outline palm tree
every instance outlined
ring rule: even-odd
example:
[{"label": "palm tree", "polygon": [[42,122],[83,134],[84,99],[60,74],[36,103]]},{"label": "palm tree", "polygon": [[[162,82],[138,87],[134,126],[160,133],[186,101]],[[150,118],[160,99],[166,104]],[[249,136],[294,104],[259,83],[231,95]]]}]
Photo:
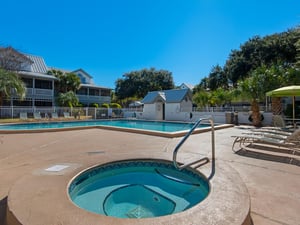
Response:
[{"label": "palm tree", "polygon": [[252,115],[251,115],[253,126],[261,126],[262,118],[260,114],[259,105],[259,101],[263,101],[265,98],[265,93],[279,86],[279,84],[283,82],[282,74],[281,74],[276,66],[268,67],[264,65],[259,67],[251,72],[249,77],[239,82],[238,83],[238,88],[240,91],[242,97],[248,97],[251,101],[251,107]]},{"label": "palm tree", "polygon": [[59,105],[61,106],[72,107],[77,106],[79,102],[78,99],[73,91],[70,91],[66,93],[60,93],[58,96],[57,100]]},{"label": "palm tree", "polygon": [[75,94],[80,87],[81,82],[79,77],[76,74],[72,73],[66,73],[59,70],[52,69],[47,72],[47,74],[52,75],[59,79],[58,80],[55,85],[56,93],[66,93],[70,91],[73,91]]},{"label": "palm tree", "polygon": [[251,113],[252,122],[254,126],[259,127],[261,126],[261,119],[259,107],[259,99],[262,97],[260,96],[266,92],[264,92],[262,93],[261,87],[259,80],[254,78],[255,77],[250,77],[238,83],[238,87],[241,91],[241,94],[246,97],[250,98],[251,103],[251,107],[252,115]]},{"label": "palm tree", "polygon": [[5,70],[0,68],[0,106],[4,105],[3,104],[3,100],[6,98],[8,98],[13,94],[19,95],[22,100],[25,96],[25,86],[21,79],[19,77],[15,72]]}]

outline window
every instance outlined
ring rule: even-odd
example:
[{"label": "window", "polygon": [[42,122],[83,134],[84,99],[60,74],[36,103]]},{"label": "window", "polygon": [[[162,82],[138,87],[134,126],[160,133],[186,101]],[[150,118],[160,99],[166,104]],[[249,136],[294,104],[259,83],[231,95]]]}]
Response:
[{"label": "window", "polygon": [[75,94],[82,95],[87,95],[87,88],[81,88],[75,92],[77,93]]},{"label": "window", "polygon": [[110,96],[110,89],[102,89],[101,92],[101,96]]},{"label": "window", "polygon": [[33,88],[33,79],[27,78],[21,78],[24,83],[26,88]]},{"label": "window", "polygon": [[51,100],[47,100],[43,99],[43,100],[36,99],[35,102],[35,106],[52,106],[52,101]]},{"label": "window", "polygon": [[52,89],[52,81],[44,80],[35,80],[35,88],[44,89]]},{"label": "window", "polygon": [[86,84],[87,82],[86,81],[86,77],[80,73],[77,74],[80,79],[81,83]]},{"label": "window", "polygon": [[89,95],[92,96],[99,96],[100,91],[98,90],[100,89],[90,89],[89,91]]}]

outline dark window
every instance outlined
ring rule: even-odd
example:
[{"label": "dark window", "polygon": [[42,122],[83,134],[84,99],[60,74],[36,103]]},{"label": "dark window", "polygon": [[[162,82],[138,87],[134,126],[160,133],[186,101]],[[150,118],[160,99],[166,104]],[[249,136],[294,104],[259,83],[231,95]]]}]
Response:
[{"label": "dark window", "polygon": [[44,80],[35,80],[35,88],[44,89],[52,89],[52,81]]},{"label": "dark window", "polygon": [[87,95],[87,88],[81,88],[75,92],[77,93],[75,94],[82,95]]},{"label": "dark window", "polygon": [[14,106],[32,106],[32,100],[26,100],[22,101],[18,100],[14,100],[13,102]]},{"label": "dark window", "polygon": [[89,95],[92,96],[99,96],[100,91],[98,90],[100,89],[90,89],[89,91]]},{"label": "dark window", "polygon": [[110,89],[102,89],[101,92],[101,96],[110,96]]},{"label": "dark window", "polygon": [[35,100],[35,106],[52,106],[52,101],[48,100]]},{"label": "dark window", "polygon": [[22,80],[24,83],[26,88],[33,88],[33,79],[27,78],[22,78]]}]

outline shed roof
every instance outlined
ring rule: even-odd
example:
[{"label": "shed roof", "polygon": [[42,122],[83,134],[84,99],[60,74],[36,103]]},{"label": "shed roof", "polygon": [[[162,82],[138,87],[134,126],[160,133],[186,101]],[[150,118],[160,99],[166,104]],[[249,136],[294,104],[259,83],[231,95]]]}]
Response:
[{"label": "shed roof", "polygon": [[144,104],[149,104],[153,103],[159,99],[166,103],[178,103],[182,101],[187,95],[191,96],[191,91],[188,89],[171,89],[173,90],[168,90],[158,91],[148,92],[148,93],[144,98],[142,101]]}]

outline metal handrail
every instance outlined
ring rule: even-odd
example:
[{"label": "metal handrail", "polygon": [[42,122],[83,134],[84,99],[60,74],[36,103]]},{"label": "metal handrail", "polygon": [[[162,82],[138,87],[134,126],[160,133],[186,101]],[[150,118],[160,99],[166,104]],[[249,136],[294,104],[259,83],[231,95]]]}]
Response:
[{"label": "metal handrail", "polygon": [[190,166],[194,164],[199,163],[204,160],[204,164],[210,161],[208,157],[204,157],[200,159],[181,165],[178,164],[177,159],[177,155],[178,151],[180,148],[185,142],[193,132],[203,120],[207,120],[210,122],[211,126],[211,135],[212,153],[212,159],[214,162],[215,158],[215,143],[214,126],[214,122],[212,117],[207,117],[209,118],[201,118],[195,122],[195,123],[191,129],[190,130],[176,146],[173,152],[173,163],[175,167],[176,168],[180,170],[188,166]]}]

